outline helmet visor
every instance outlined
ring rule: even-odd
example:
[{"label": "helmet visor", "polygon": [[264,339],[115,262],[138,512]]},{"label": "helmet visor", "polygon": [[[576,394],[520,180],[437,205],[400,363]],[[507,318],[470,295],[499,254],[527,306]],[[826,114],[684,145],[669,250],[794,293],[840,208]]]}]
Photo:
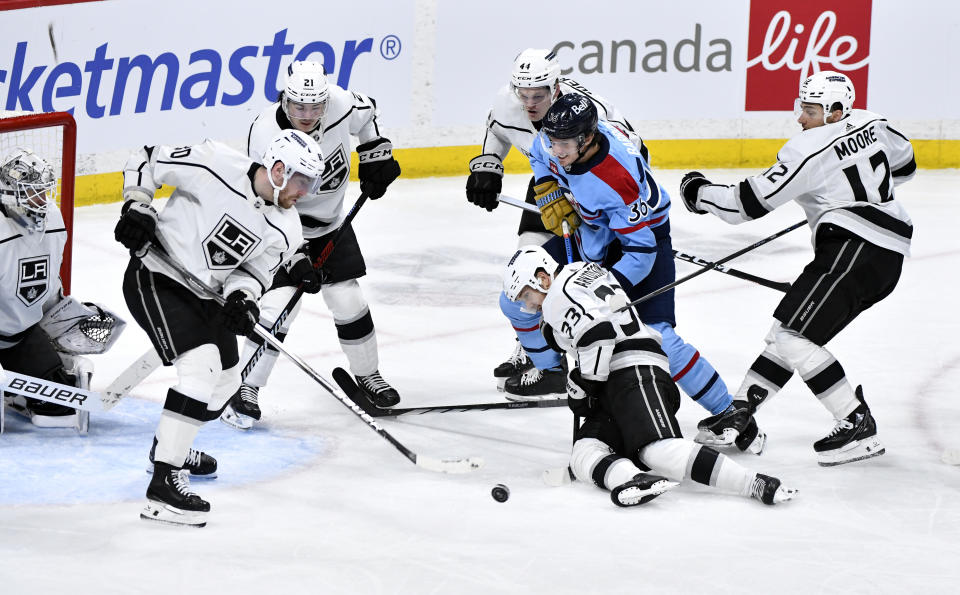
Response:
[{"label": "helmet visor", "polygon": [[320,177],[312,177],[300,172],[294,172],[289,179],[287,183],[289,189],[293,191],[301,191],[305,194],[315,194],[318,192],[320,184]]}]

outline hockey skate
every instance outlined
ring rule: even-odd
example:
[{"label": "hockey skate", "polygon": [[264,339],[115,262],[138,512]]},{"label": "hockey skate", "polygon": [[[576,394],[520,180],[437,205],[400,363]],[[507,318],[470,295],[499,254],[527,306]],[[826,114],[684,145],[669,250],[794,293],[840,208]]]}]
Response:
[{"label": "hockey skate", "polygon": [[382,378],[378,370],[373,373],[365,376],[355,376],[358,387],[363,394],[378,408],[390,408],[400,403],[400,397],[397,391]]},{"label": "hockey skate", "polygon": [[621,507],[628,507],[640,505],[646,503],[667,491],[679,485],[679,483],[671,481],[664,477],[648,473],[639,473],[631,480],[614,488],[611,492],[611,499],[614,504]]},{"label": "hockey skate", "polygon": [[563,366],[554,369],[542,370],[534,367],[521,374],[512,377],[506,380],[504,387],[507,399],[513,401],[529,401],[544,400],[555,394],[566,395],[566,372]]},{"label": "hockey skate", "polygon": [[141,519],[161,522],[169,524],[202,527],[206,526],[206,516],[210,509],[210,504],[189,490],[189,481],[180,468],[158,461],[155,465],[155,471],[147,490],[147,505],[140,514]]},{"label": "hockey skate", "polygon": [[862,387],[858,386],[855,392],[860,404],[855,410],[843,419],[837,420],[834,428],[830,434],[814,444],[814,448],[818,455],[818,461],[820,466],[833,466],[879,456],[885,454],[885,448],[876,436],[877,432],[875,421],[864,399]]},{"label": "hockey skate", "polygon": [[766,435],[758,426],[753,415],[757,409],[755,403],[762,402],[766,395],[766,390],[756,385],[752,385],[748,390],[748,401],[735,400],[727,410],[718,414],[705,418],[698,423],[698,433],[693,441],[710,446],[724,446],[735,445],[739,450],[761,455],[766,443]]},{"label": "hockey skate", "polygon": [[772,505],[781,503],[792,499],[796,495],[797,490],[782,485],[781,481],[777,478],[757,473],[751,483],[749,490],[749,496],[767,505]]},{"label": "hockey skate", "polygon": [[[183,464],[182,471],[194,479],[212,479],[217,477],[217,462],[215,458],[201,451],[190,448],[187,456]],[[157,440],[155,436],[149,455],[150,465],[147,469],[147,473],[154,473],[155,469],[154,457],[157,444]]]},{"label": "hockey skate", "polygon": [[495,368],[493,374],[497,381],[497,387],[499,391],[504,391],[505,382],[511,377],[521,374],[532,368],[533,364],[518,340],[516,342],[515,349],[509,358]]},{"label": "hockey skate", "polygon": [[254,421],[259,421],[262,414],[258,404],[258,395],[259,387],[243,384],[231,398],[220,417],[222,422],[232,427],[243,430],[251,429]]}]

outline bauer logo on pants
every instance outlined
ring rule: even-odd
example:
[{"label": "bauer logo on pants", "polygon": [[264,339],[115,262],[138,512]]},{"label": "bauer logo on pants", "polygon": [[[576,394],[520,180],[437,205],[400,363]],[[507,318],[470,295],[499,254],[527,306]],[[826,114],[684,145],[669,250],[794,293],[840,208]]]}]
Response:
[{"label": "bauer logo on pants", "polygon": [[48,256],[21,259],[19,261],[19,274],[17,292],[18,297],[22,303],[29,307],[36,303],[47,294],[50,265]]},{"label": "bauer logo on pants", "polygon": [[806,3],[752,0],[749,17],[745,106],[745,111],[790,111],[799,92],[799,85],[806,77],[824,70],[838,71],[850,77],[856,90],[855,108],[866,108],[870,51],[872,0],[850,0],[842,3],[816,0]]},{"label": "bauer logo on pants", "polygon": [[204,241],[204,250],[208,267],[213,270],[234,269],[256,248],[261,239],[241,225],[230,216],[225,214],[218,223],[214,230]]}]

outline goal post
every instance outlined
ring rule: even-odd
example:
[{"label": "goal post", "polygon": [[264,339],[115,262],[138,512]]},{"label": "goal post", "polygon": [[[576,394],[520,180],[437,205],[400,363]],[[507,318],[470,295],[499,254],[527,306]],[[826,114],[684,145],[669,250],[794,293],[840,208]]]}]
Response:
[{"label": "goal post", "polygon": [[56,172],[58,183],[58,200],[67,233],[67,237],[60,274],[65,294],[69,294],[71,289],[72,252],[76,163],[76,147],[77,129],[75,120],[69,112],[50,112],[42,113],[6,111],[0,110],[0,160],[18,147],[28,148],[49,162]]}]

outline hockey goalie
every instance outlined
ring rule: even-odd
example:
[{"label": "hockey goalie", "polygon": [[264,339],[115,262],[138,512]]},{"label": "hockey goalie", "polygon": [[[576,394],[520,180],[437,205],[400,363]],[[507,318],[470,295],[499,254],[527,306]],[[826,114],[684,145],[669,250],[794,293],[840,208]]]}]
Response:
[{"label": "hockey goalie", "polygon": [[89,424],[89,410],[64,387],[89,388],[94,364],[82,355],[103,353],[113,344],[125,325],[119,317],[95,304],[85,304],[63,294],[58,275],[67,235],[60,211],[56,207],[56,181],[53,170],[45,160],[28,149],[19,148],[0,160],[0,333],[0,387],[4,388],[0,413],[0,433],[4,426],[3,414],[7,407],[27,417],[37,427],[73,427],[85,435]]}]

